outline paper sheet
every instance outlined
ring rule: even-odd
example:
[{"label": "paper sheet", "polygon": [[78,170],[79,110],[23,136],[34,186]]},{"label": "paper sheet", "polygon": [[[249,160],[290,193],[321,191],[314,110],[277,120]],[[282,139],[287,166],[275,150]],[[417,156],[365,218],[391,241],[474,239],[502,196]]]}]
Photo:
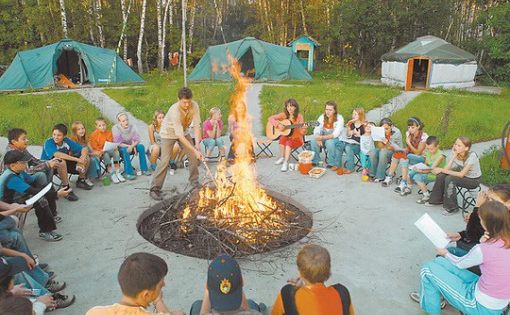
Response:
[{"label": "paper sheet", "polygon": [[436,248],[444,248],[448,245],[450,241],[447,237],[447,235],[437,223],[426,213],[420,217],[414,224],[429,240],[433,243]]},{"label": "paper sheet", "polygon": [[41,191],[32,197],[25,201],[25,204],[28,206],[32,205],[45,195],[51,188],[52,187],[52,183],[49,183],[48,185],[44,187]]},{"label": "paper sheet", "polygon": [[385,139],[385,132],[384,127],[376,127],[372,126],[371,129],[371,135],[373,140],[376,141],[381,141]]},{"label": "paper sheet", "polygon": [[118,143],[114,143],[112,142],[106,141],[104,145],[103,150],[105,152],[115,150],[118,146],[119,144]]},{"label": "paper sheet", "polygon": [[431,167],[426,165],[427,164],[422,163],[418,163],[413,165],[409,168],[411,168],[415,170],[431,170]]}]

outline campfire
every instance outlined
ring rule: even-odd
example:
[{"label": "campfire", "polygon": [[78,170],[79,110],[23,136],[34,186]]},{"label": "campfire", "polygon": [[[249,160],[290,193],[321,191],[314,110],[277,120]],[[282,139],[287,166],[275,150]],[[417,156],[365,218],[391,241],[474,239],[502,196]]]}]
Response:
[{"label": "campfire", "polygon": [[[214,175],[207,171],[210,180],[197,190],[190,192],[172,200],[170,205],[158,212],[163,214],[150,216],[150,226],[155,226],[149,236],[140,229],[144,236],[161,247],[194,256],[211,258],[221,253],[227,253],[234,256],[241,256],[273,250],[297,241],[308,234],[312,225],[311,218],[291,203],[274,198],[258,183],[252,152],[254,139],[251,129],[251,122],[248,115],[237,115],[237,131],[234,140],[235,159],[230,167],[224,162],[219,163]],[[230,71],[236,83],[235,90],[230,99],[230,110],[246,113],[245,94],[250,80],[240,75],[240,64],[234,59],[230,57]]]}]

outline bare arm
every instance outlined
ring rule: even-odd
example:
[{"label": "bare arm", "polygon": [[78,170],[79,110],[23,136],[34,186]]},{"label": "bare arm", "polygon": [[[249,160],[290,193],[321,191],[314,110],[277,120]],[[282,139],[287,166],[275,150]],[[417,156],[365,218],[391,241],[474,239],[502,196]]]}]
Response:
[{"label": "bare arm", "polygon": [[75,162],[79,162],[80,160],[79,158],[60,152],[55,152],[54,157],[59,159],[71,161]]},{"label": "bare arm", "polygon": [[150,142],[151,145],[156,144],[156,141],[154,135],[154,126],[151,124],[148,129],[149,135],[148,134]]}]

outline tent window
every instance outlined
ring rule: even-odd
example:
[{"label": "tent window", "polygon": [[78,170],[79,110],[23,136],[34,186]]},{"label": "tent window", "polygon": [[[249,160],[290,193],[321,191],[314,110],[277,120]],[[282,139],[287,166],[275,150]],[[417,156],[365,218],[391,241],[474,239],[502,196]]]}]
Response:
[{"label": "tent window", "polygon": [[427,82],[428,78],[427,77],[428,73],[429,61],[428,59],[415,59],[413,65],[412,88],[424,89],[427,88]]},{"label": "tent window", "polygon": [[254,78],[256,74],[256,70],[255,68],[252,50],[251,48],[247,50],[247,51],[239,60],[239,61],[241,65],[241,72],[247,77]]},{"label": "tent window", "polygon": [[66,50],[64,49],[59,57],[57,61],[57,70],[56,75],[63,75],[73,83],[82,84],[88,82],[88,76],[87,78],[88,71],[83,60],[78,53],[74,50]]}]

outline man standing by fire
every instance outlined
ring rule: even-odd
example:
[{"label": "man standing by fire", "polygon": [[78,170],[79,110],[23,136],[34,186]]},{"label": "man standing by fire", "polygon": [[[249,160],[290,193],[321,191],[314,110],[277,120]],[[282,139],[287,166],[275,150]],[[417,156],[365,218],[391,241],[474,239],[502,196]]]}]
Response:
[{"label": "man standing by fire", "polygon": [[[192,185],[198,185],[198,180],[199,176],[198,169],[198,161],[203,159],[200,149],[201,133],[200,123],[201,125],[200,113],[198,104],[192,100],[192,93],[191,89],[184,87],[179,90],[178,95],[179,101],[170,107],[161,124],[160,134],[161,138],[161,157],[151,182],[150,197],[156,200],[163,200],[161,189],[165,180],[168,167],[171,155],[175,142],[179,142],[189,160],[189,183]],[[193,146],[193,140],[189,133],[189,127],[193,124],[193,130],[195,142]]]}]

